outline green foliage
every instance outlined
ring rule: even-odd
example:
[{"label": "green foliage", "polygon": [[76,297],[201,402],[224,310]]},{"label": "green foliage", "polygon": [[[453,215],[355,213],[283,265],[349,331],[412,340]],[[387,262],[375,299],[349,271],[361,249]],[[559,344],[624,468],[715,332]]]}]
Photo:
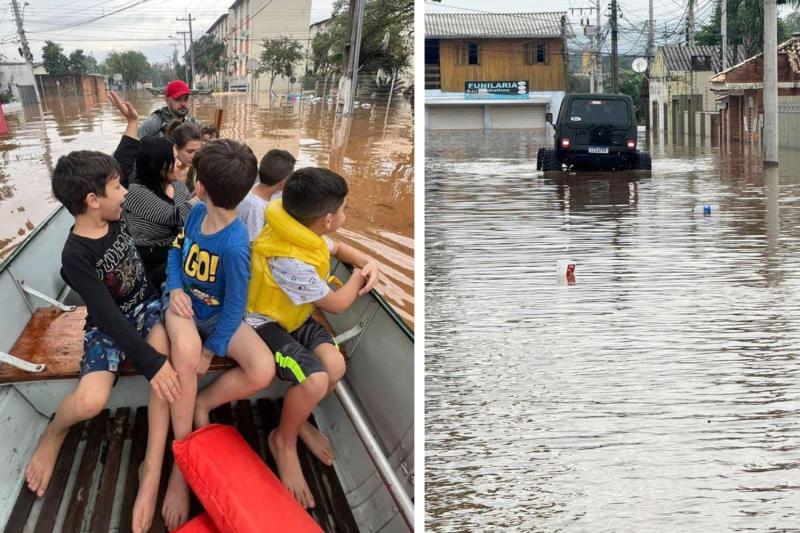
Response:
[{"label": "green foliage", "polygon": [[178,77],[174,69],[170,65],[169,63],[154,63],[151,68],[151,72],[150,76],[155,87],[165,86],[169,82]]},{"label": "green foliage", "polygon": [[[413,0],[368,0],[365,9],[359,58],[359,71],[363,73],[374,73],[381,69],[390,73],[401,72],[410,67],[413,61],[413,28],[414,6]],[[312,44],[314,67],[314,74],[341,68],[343,54],[343,47],[348,37],[348,17],[346,0],[335,0],[333,8],[334,18],[328,31],[317,35]]]},{"label": "green foliage", "polygon": [[296,64],[303,58],[302,50],[302,46],[299,42],[288,37],[280,37],[276,39],[264,39],[263,44],[263,49],[260,56],[260,64],[259,71],[268,74],[270,81],[270,93],[275,78],[279,76],[289,77],[293,76]]},{"label": "green foliage", "polygon": [[[192,44],[195,55],[195,65],[196,73],[208,76],[213,75],[225,70],[227,63],[225,45],[221,42],[216,40],[216,36],[210,34],[206,34]],[[191,56],[187,55],[187,58]]]},{"label": "green foliage", "polygon": [[63,47],[60,45],[48,40],[42,50],[43,61],[43,65],[48,74],[57,75],[68,74],[70,71],[70,60],[63,52]]},{"label": "green foliage", "polygon": [[82,49],[77,49],[69,55],[68,61],[69,63],[68,68],[69,73],[76,74],[88,74],[90,65],[88,56],[85,56]]},{"label": "green foliage", "polygon": [[[764,35],[763,0],[727,0],[728,38],[729,47],[735,44],[744,46],[747,58],[762,52]],[[703,45],[721,45],[721,0],[715,0],[714,12],[708,24],[702,28],[696,35],[696,43]],[[785,19],[778,18],[777,27],[778,43],[782,42],[789,38],[792,32],[787,22],[789,18],[795,15],[795,24],[798,18],[794,13]],[[789,2],[796,6],[800,4],[800,0],[793,0]]]},{"label": "green foliage", "polygon": [[125,83],[129,88],[134,84],[145,80],[152,72],[151,67],[147,59],[141,52],[133,51],[127,51],[125,52],[111,52],[106,59],[106,68],[111,75],[118,73],[122,74],[123,79]]},{"label": "green foliage", "polygon": [[77,74],[88,74],[98,72],[100,69],[96,60],[91,56],[85,55],[83,49],[77,49],[68,56],[64,54],[62,46],[52,41],[46,41],[43,51],[43,62],[45,70],[52,75]]},{"label": "green foliage", "polygon": [[643,74],[637,73],[631,69],[621,68],[619,71],[620,92],[631,97],[633,101],[637,117],[637,123],[643,123],[644,111],[641,107],[641,94],[643,79]]}]

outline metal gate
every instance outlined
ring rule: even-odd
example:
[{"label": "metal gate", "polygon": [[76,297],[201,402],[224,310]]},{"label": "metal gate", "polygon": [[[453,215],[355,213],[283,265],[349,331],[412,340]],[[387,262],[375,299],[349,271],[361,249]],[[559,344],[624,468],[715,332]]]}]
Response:
[{"label": "metal gate", "polygon": [[778,122],[779,128],[779,146],[800,148],[800,96],[785,96],[779,98],[779,104],[778,108],[779,114],[779,118]]}]

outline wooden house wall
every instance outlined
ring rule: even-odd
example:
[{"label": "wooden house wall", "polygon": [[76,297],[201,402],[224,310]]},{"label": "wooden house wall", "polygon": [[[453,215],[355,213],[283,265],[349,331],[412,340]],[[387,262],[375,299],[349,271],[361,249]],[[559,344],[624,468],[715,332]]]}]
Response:
[{"label": "wooden house wall", "polygon": [[[465,81],[507,81],[528,80],[530,91],[566,91],[561,39],[541,39],[537,41],[546,43],[548,60],[546,64],[525,65],[525,45],[538,40],[526,39],[493,39],[449,40],[442,39],[440,43],[440,57],[441,87],[443,92],[465,92]],[[456,50],[458,46],[465,46],[469,43],[476,43],[479,47],[479,65],[456,64]]]}]

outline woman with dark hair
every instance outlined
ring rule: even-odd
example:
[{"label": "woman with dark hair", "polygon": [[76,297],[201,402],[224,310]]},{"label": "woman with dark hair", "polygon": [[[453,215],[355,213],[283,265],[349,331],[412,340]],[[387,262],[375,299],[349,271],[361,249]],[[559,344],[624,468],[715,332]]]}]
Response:
[{"label": "woman with dark hair", "polygon": [[123,218],[145,265],[147,276],[159,291],[166,278],[166,265],[169,248],[185,221],[192,206],[189,201],[192,196],[175,168],[174,142],[167,137],[149,136],[140,141],[135,138],[126,135],[114,155],[123,168],[131,168],[129,190],[124,205]]},{"label": "woman with dark hair", "polygon": [[176,124],[174,123],[167,128],[167,135],[175,142],[175,151],[177,174],[186,175],[185,183],[188,189],[194,192],[195,170],[192,165],[194,155],[202,146],[204,142],[204,137],[201,129],[196,124],[186,122]]}]

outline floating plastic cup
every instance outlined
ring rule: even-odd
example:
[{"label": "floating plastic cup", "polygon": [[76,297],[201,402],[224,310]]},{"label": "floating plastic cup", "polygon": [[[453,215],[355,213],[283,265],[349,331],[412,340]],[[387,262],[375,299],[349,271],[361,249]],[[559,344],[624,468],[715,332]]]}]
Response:
[{"label": "floating plastic cup", "polygon": [[695,213],[707,215],[718,212],[719,210],[719,204],[702,204],[695,206],[694,211]]},{"label": "floating plastic cup", "polygon": [[563,259],[557,261],[557,273],[559,277],[564,278],[569,278],[574,276],[576,265],[574,261]]}]

